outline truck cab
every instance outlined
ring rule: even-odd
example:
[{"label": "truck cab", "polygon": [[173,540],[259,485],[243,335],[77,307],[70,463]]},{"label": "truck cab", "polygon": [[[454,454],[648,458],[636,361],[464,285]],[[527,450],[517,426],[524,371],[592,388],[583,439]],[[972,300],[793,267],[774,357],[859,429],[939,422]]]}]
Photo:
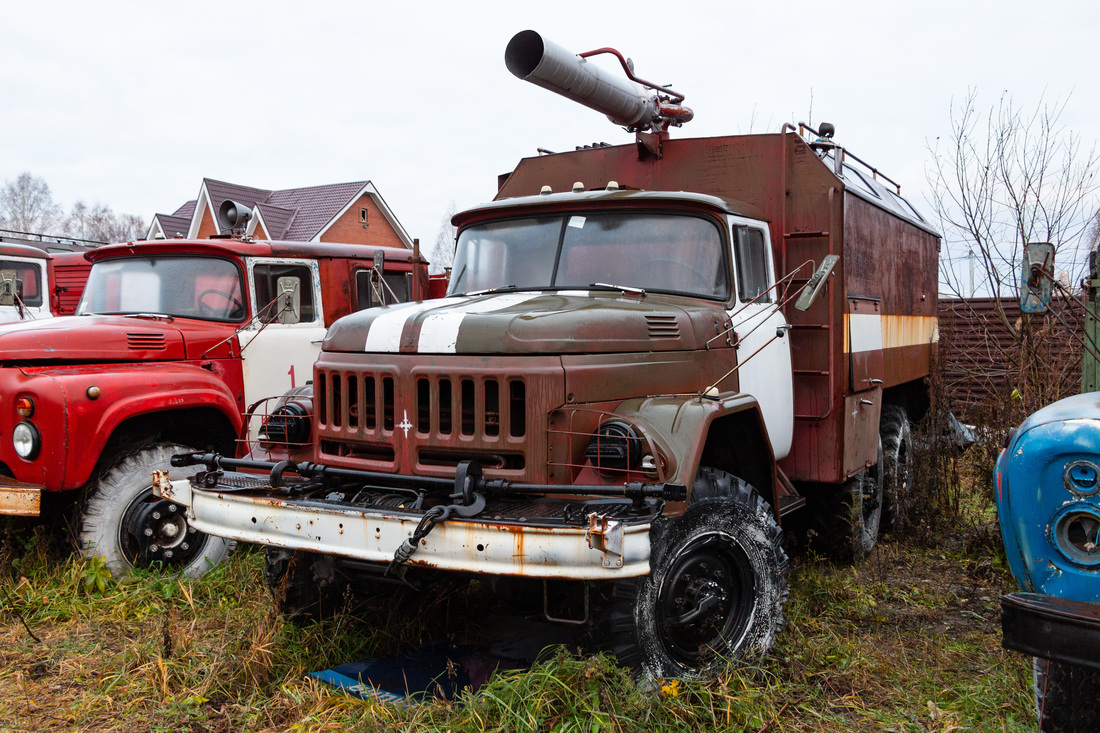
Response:
[{"label": "truck cab", "polygon": [[327,325],[358,308],[411,297],[427,282],[425,263],[411,250],[354,245],[256,241],[239,238],[140,242],[103,246],[86,254],[92,266],[76,315],[0,326],[0,393],[7,396],[0,411],[0,458],[0,514],[38,515],[45,497],[50,505],[80,503],[82,545],[89,555],[105,557],[112,572],[120,574],[156,563],[197,575],[225,556],[232,543],[199,535],[178,514],[151,497],[151,470],[167,466],[170,455],[188,448],[215,448],[229,455],[244,453],[257,428],[247,429],[248,413],[267,398],[307,385]]}]

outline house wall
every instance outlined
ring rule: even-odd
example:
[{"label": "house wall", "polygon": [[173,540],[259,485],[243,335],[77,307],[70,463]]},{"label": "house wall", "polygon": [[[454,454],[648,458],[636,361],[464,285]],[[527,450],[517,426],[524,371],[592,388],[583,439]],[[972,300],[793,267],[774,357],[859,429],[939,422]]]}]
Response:
[{"label": "house wall", "polygon": [[202,216],[196,239],[206,239],[214,235],[219,233],[208,206],[204,206]]},{"label": "house wall", "polygon": [[[320,241],[325,242],[351,243],[381,246],[404,248],[404,243],[382,213],[369,194],[364,194],[320,236]],[[367,226],[362,225],[359,211],[365,207],[368,211]]]}]

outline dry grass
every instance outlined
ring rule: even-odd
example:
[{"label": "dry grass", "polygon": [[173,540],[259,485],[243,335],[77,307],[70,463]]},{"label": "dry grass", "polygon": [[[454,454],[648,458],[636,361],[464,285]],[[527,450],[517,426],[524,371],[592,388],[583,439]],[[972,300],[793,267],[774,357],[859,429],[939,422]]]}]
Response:
[{"label": "dry grass", "polygon": [[1000,650],[997,596],[1011,585],[997,550],[989,506],[978,496],[959,514],[951,532],[924,532],[922,542],[886,543],[856,567],[839,567],[809,556],[795,560],[787,626],[774,653],[759,667],[729,667],[712,680],[641,686],[606,657],[563,652],[528,671],[499,674],[483,689],[454,703],[437,702],[404,709],[347,697],[308,678],[305,673],[346,661],[396,651],[440,625],[460,626],[482,616],[485,593],[466,591],[405,615],[399,609],[358,619],[347,616],[302,629],[285,624],[275,612],[262,581],[262,554],[245,551],[197,582],[148,574],[98,589],[99,567],[64,555],[45,534],[9,533],[1,556],[3,612],[0,616],[0,731],[74,731],[222,733],[232,731],[510,730],[953,731],[1032,731],[1029,664],[1021,657]]}]

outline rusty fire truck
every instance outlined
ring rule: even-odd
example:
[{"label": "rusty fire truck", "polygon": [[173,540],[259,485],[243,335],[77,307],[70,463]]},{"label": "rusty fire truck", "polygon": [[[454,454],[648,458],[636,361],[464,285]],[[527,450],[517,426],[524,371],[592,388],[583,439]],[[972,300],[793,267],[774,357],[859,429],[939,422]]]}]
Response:
[{"label": "rusty fire truck", "polygon": [[[268,424],[268,449],[294,459],[288,435],[313,438],[302,460],[235,460],[205,452],[176,456],[172,465],[202,467],[190,480],[158,475],[156,492],[182,504],[201,531],[268,545],[268,578],[286,614],[314,617],[349,593],[378,594],[391,582],[426,588],[441,575],[479,575],[498,588],[528,588],[549,618],[583,624],[623,662],[657,676],[695,675],[716,658],[766,652],[783,624],[787,564],[779,522],[806,504],[817,533],[842,554],[861,556],[874,546],[881,522],[901,522],[911,474],[909,421],[926,409],[926,378],[936,337],[938,235],[883,177],[834,143],[825,125],[808,141],[790,125],[775,134],[672,140],[667,129],[692,118],[680,94],[638,79],[619,53],[606,48],[577,57],[527,30],[510,40],[505,59],[513,74],[581,102],[637,134],[636,144],[595,147],[525,159],[501,181],[494,202],[458,214],[455,265],[446,298],[349,315],[330,327],[314,370],[313,392]],[[589,55],[614,53],[630,81],[592,67]]]}]

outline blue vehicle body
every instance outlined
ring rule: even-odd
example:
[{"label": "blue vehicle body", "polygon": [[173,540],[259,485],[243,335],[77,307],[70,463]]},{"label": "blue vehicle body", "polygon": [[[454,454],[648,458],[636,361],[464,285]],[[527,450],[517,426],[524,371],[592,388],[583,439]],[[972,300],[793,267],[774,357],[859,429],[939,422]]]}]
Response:
[{"label": "blue vehicle body", "polygon": [[1008,563],[1022,590],[1071,600],[1100,602],[1100,482],[1100,391],[1063,399],[1032,414],[1015,430],[996,464],[996,500]]},{"label": "blue vehicle body", "polygon": [[1010,594],[1002,599],[1003,642],[1006,647],[1047,659],[1100,669],[1100,391],[1063,399],[1032,414],[1012,433],[995,467],[996,501],[1008,564],[1023,593]]}]

